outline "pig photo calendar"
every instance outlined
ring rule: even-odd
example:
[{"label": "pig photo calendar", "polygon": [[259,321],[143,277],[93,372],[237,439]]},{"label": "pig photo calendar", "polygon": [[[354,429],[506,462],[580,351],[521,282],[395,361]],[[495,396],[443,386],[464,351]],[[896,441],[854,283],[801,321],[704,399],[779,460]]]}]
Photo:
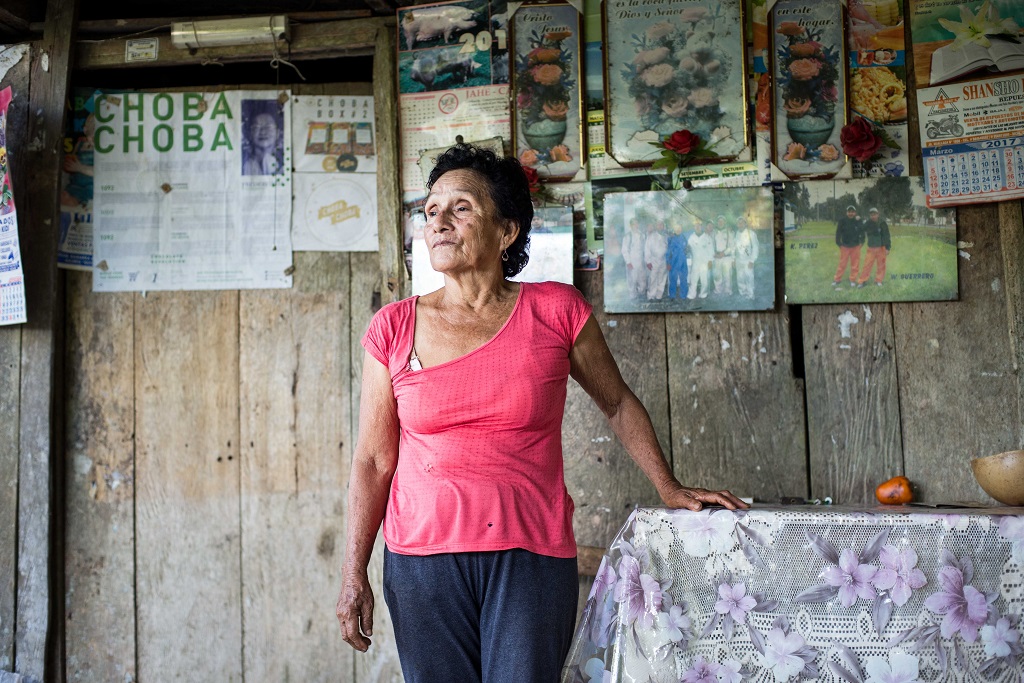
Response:
[{"label": "pig photo calendar", "polygon": [[509,36],[505,1],[472,0],[401,8],[397,13],[398,72],[403,191],[416,195],[425,195],[423,175],[418,164],[423,150],[452,146],[459,135],[467,142],[497,137],[508,141],[512,132],[509,104]]}]

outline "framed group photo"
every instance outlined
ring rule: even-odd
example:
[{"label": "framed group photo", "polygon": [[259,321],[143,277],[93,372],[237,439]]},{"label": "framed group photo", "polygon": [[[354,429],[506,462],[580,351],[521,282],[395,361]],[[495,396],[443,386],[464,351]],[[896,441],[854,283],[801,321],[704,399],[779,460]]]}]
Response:
[{"label": "framed group photo", "polygon": [[745,76],[745,44],[742,0],[651,0],[641,4],[631,0],[604,0],[605,85],[607,150],[623,166],[647,166],[659,157],[659,150],[651,145],[681,129],[698,135],[716,156],[705,162],[750,161],[752,156],[747,127],[747,80]]},{"label": "framed group photo", "polygon": [[605,310],[612,313],[765,310],[774,308],[775,280],[773,227],[773,198],[770,188],[751,187],[743,188],[609,193],[604,198],[604,292]]}]

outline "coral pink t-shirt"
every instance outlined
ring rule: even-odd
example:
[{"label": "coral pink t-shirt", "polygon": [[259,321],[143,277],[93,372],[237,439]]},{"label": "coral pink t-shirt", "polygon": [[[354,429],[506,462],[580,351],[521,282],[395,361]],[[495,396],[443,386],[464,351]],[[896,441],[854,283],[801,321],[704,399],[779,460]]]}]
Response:
[{"label": "coral pink t-shirt", "polygon": [[542,555],[565,558],[577,555],[572,526],[573,502],[564,485],[561,434],[571,349],[592,308],[577,290],[567,284],[549,283],[522,283],[514,309],[502,329],[482,347],[452,361],[414,371],[409,366],[415,326],[416,296],[384,307],[374,317],[362,342],[369,353],[390,369],[401,429],[397,468],[391,486],[383,527],[386,543],[392,552],[411,555],[502,550],[519,547]]}]

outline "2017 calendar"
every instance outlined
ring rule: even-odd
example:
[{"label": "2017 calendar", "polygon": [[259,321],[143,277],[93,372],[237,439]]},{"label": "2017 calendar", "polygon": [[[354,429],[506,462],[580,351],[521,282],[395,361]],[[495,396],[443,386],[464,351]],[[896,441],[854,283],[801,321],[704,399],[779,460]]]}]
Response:
[{"label": "2017 calendar", "polygon": [[1024,78],[1018,76],[980,80],[918,90],[918,111],[928,206],[933,207],[1006,200],[1024,197]]}]

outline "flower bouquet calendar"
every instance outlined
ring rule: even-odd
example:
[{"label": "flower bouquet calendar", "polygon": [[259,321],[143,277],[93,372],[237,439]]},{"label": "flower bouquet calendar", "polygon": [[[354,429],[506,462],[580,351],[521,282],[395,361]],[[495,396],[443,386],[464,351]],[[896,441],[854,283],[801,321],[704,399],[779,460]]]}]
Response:
[{"label": "flower bouquet calendar", "polygon": [[849,177],[850,166],[842,149],[840,134],[847,117],[845,54],[845,9],[841,3],[806,3],[793,0],[778,0],[769,6],[769,23],[772,94],[770,112],[772,119],[772,176],[774,180],[789,180],[804,177]]},{"label": "flower bouquet calendar", "polygon": [[677,131],[686,130],[707,141],[714,140],[714,157],[709,163],[753,160],[747,125],[747,92],[742,3],[738,0],[706,1],[682,0],[605,0],[604,9],[606,114],[608,135],[607,148],[612,157],[623,166],[648,166],[660,156],[656,146]]},{"label": "flower bouquet calendar", "polygon": [[583,154],[581,83],[581,14],[571,4],[545,4],[541,5],[523,5],[516,10],[511,21],[515,65],[512,72],[513,108],[513,135],[516,155],[525,166],[535,169],[543,180],[571,180],[582,171]]}]

